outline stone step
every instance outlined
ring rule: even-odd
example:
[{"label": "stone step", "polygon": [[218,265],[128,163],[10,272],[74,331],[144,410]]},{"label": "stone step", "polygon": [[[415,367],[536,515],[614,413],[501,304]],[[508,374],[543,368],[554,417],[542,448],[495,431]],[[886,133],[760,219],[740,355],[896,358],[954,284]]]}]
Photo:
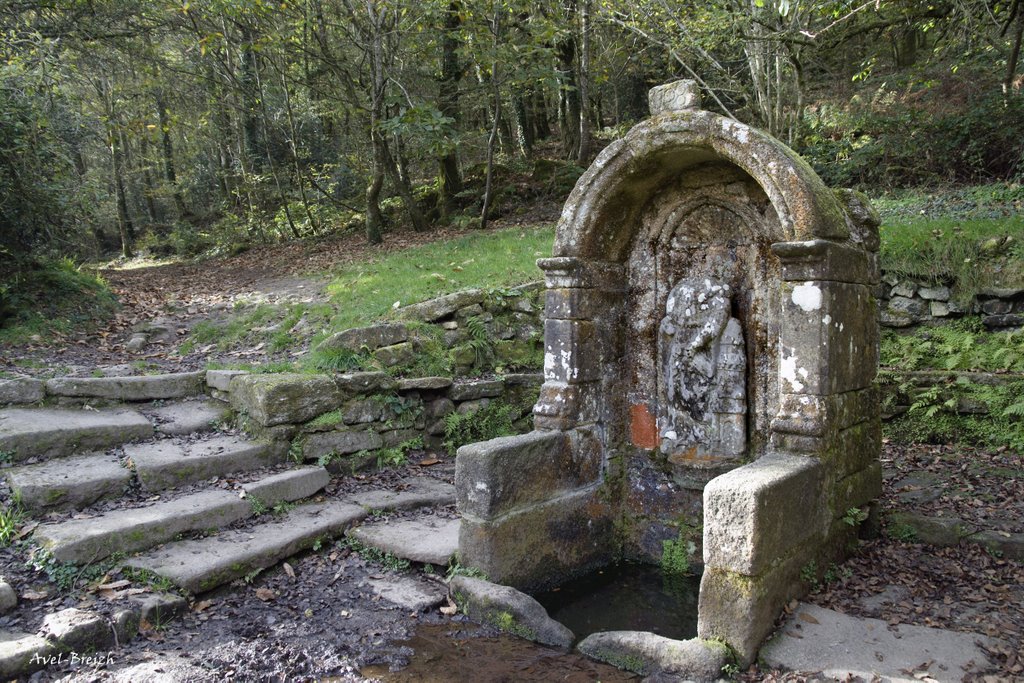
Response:
[{"label": "stone step", "polygon": [[339,536],[352,524],[364,518],[368,514],[362,507],[345,501],[337,500],[299,506],[278,520],[247,529],[227,531],[206,538],[172,543],[130,559],[127,566],[150,571],[194,594],[207,591],[258,570],[265,569],[301,551],[312,547],[320,540]]},{"label": "stone step", "polygon": [[205,371],[190,372],[143,376],[113,377],[66,377],[50,379],[46,383],[46,392],[51,395],[64,397],[87,398],[100,398],[118,401],[146,401],[179,398],[203,394],[205,387]]},{"label": "stone step", "polygon": [[132,472],[121,465],[117,456],[104,453],[94,453],[46,461],[41,463],[11,468],[5,472],[12,492],[21,502],[27,512],[36,513],[57,510],[80,509],[102,499],[119,496],[132,479]]},{"label": "stone step", "polygon": [[250,470],[282,462],[286,456],[286,444],[249,441],[233,435],[218,435],[194,441],[168,439],[128,445],[124,448],[125,455],[129,458],[143,488],[150,491],[157,491],[225,475],[230,473]]},{"label": "stone step", "polygon": [[230,407],[221,401],[213,400],[193,399],[142,410],[155,423],[157,432],[168,435],[176,436],[214,431],[217,424],[225,418],[230,412]]},{"label": "stone step", "polygon": [[425,564],[446,566],[457,551],[460,520],[443,518],[439,516],[430,516],[422,518],[373,523],[360,526],[349,531],[347,535],[366,545],[403,559]]},{"label": "stone step", "polygon": [[424,477],[417,477],[400,485],[401,491],[365,491],[326,502],[301,505],[280,518],[246,529],[226,531],[207,538],[171,543],[133,558],[127,562],[128,566],[151,571],[192,593],[207,591],[258,570],[267,568],[298,552],[313,547],[318,540],[329,539],[342,535],[351,525],[367,517],[372,511],[355,500],[372,501],[387,506],[376,510],[386,510],[431,505],[446,505],[454,501],[454,486]]},{"label": "stone step", "polygon": [[80,564],[95,562],[118,552],[137,552],[171,540],[183,533],[220,528],[270,508],[282,501],[293,501],[312,496],[329,482],[330,476],[323,467],[307,467],[269,476],[243,486],[247,498],[242,498],[237,491],[214,490],[204,491],[146,507],[117,510],[93,517],[39,526],[33,537],[59,561]]},{"label": "stone step", "polygon": [[14,408],[0,410],[0,452],[13,462],[22,462],[31,458],[48,458],[69,456],[74,453],[105,449],[132,441],[150,438],[154,432],[153,425],[144,416],[133,410],[125,409],[95,410]]}]

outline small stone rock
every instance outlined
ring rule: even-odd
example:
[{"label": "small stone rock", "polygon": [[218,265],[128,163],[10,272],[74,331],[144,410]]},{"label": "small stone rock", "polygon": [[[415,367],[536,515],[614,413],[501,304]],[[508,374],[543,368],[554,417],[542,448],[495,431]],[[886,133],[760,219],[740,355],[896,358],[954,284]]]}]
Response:
[{"label": "small stone rock", "polygon": [[469,381],[456,383],[449,389],[448,396],[455,401],[466,401],[489,397],[499,396],[503,391],[504,386],[502,380],[473,380]]},{"label": "small stone rock", "polygon": [[147,623],[150,628],[164,625],[186,613],[188,608],[187,601],[181,596],[170,593],[155,593],[153,594],[133,596],[129,600],[138,607],[141,620]]},{"label": "small stone rock", "polygon": [[404,365],[408,365],[415,357],[415,352],[413,346],[409,341],[393,345],[379,348],[374,352],[374,357],[385,367],[392,367]]},{"label": "small stone rock", "polygon": [[206,382],[209,387],[221,391],[228,392],[230,389],[230,382],[235,377],[247,375],[249,371],[239,370],[209,370],[206,374]]},{"label": "small stone rock", "polygon": [[400,379],[398,382],[398,391],[402,392],[411,391],[428,391],[446,389],[452,385],[452,379],[445,377],[423,377],[419,378]]},{"label": "small stone rock", "polygon": [[945,301],[930,301],[930,315],[933,317],[947,317],[950,313],[950,308]]},{"label": "small stone rock", "polygon": [[670,674],[688,681],[707,682],[719,680],[723,666],[727,663],[729,654],[724,645],[694,638],[686,641],[674,640],[648,632],[630,631],[613,631],[591,634],[576,647],[580,652],[590,657],[622,667],[643,675],[658,674]]},{"label": "small stone rock", "polygon": [[123,645],[131,640],[138,634],[140,619],[139,615],[136,611],[129,609],[125,609],[115,613],[112,618],[112,624],[116,638],[116,646]]},{"label": "small stone rock", "polygon": [[0,379],[0,404],[23,404],[41,401],[45,395],[44,382],[33,378],[19,377]]},{"label": "small stone rock", "polygon": [[148,340],[146,335],[142,333],[134,333],[125,346],[126,350],[137,353],[144,349],[148,344]]},{"label": "small stone rock", "polygon": [[928,304],[922,300],[918,299],[914,299],[902,296],[895,296],[889,301],[887,309],[889,312],[914,318],[919,318],[927,314],[928,310]]},{"label": "small stone rock", "polygon": [[455,330],[459,328],[459,323],[456,321],[446,321],[441,324],[442,329],[452,331],[450,330]]},{"label": "small stone rock", "polygon": [[571,647],[575,636],[568,628],[551,618],[541,604],[531,597],[513,588],[465,576],[456,576],[451,580],[450,588],[457,604],[469,617],[481,623],[492,625],[501,630],[535,642],[567,650]]},{"label": "small stone rock", "polygon": [[0,578],[0,615],[5,614],[17,606],[18,600],[16,592],[10,584],[4,580]]},{"label": "small stone rock", "polygon": [[918,295],[925,300],[934,301],[948,301],[951,295],[949,287],[939,286],[937,287],[923,287],[918,290]]},{"label": "small stone rock", "polygon": [[987,329],[991,330],[1009,328],[1016,328],[1024,326],[1024,315],[1010,314],[1005,315],[997,315],[987,316],[983,319],[983,323]]},{"label": "small stone rock", "polygon": [[491,399],[485,398],[462,402],[458,405],[457,412],[461,415],[473,414],[486,407],[491,403]]},{"label": "small stone rock", "polygon": [[912,281],[902,281],[891,290],[890,295],[892,297],[902,297],[909,298],[913,297],[918,288]]},{"label": "small stone rock", "polygon": [[425,322],[436,322],[453,314],[458,310],[474,304],[481,304],[486,297],[482,289],[471,289],[415,304],[399,309],[399,315],[403,318],[408,319],[421,320]]},{"label": "small stone rock", "polygon": [[365,348],[370,351],[404,342],[408,340],[408,329],[404,324],[392,323],[386,323],[365,327],[348,329],[334,334],[323,340],[319,345],[318,349],[345,349],[356,352]]},{"label": "small stone rock", "polygon": [[981,302],[981,310],[988,315],[1004,315],[1010,313],[1012,310],[1012,304],[1008,301],[1000,299],[992,299]]},{"label": "small stone rock", "polygon": [[104,618],[98,614],[74,608],[70,608],[45,616],[38,634],[48,640],[55,641],[65,647],[78,651],[95,650],[106,648],[112,644],[113,632]]}]

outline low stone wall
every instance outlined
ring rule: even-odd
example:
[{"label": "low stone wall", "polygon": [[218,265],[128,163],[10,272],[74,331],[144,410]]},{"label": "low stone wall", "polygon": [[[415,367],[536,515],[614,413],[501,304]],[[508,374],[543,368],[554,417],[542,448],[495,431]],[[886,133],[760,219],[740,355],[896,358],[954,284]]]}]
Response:
[{"label": "low stone wall", "polygon": [[957,301],[949,287],[926,285],[884,273],[875,293],[879,308],[879,319],[882,326],[893,328],[902,328],[923,324],[940,322],[965,315],[982,315],[984,326],[993,330],[1024,326],[1024,288],[982,289],[976,297],[966,304]]},{"label": "low stone wall", "polygon": [[255,436],[291,442],[291,456],[297,460],[317,460],[333,471],[350,471],[374,465],[388,450],[416,444],[435,449],[445,448],[447,418],[451,415],[494,419],[493,407],[500,406],[513,431],[527,431],[531,425],[530,415],[543,375],[515,373],[488,379],[455,379],[444,377],[395,378],[383,372],[355,372],[330,375],[282,374],[252,374],[240,371],[214,370],[207,372],[207,382],[216,397],[229,402],[238,413],[240,424]]},{"label": "low stone wall", "polygon": [[543,283],[534,282],[505,290],[465,290],[398,309],[395,321],[337,332],[320,342],[313,353],[333,356],[361,370],[382,369],[395,376],[414,376],[430,369],[435,374],[462,376],[493,371],[539,370],[543,362],[541,307],[538,302]]}]

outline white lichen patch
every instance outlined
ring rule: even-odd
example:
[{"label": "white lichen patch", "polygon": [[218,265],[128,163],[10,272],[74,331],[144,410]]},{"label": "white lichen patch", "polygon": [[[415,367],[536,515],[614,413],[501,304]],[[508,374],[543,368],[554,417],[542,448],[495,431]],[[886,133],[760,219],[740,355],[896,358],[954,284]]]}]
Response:
[{"label": "white lichen patch", "polygon": [[807,282],[803,284],[795,286],[792,292],[791,297],[792,302],[798,306],[805,312],[812,312],[820,309],[822,305],[822,292],[820,288],[812,282]]},{"label": "white lichen patch", "polygon": [[[794,391],[799,392],[805,387],[798,377],[797,359],[796,356],[789,356],[781,359],[780,364],[780,375],[781,379],[789,383]],[[803,368],[799,368],[803,371],[802,376],[806,379],[807,371]]]}]

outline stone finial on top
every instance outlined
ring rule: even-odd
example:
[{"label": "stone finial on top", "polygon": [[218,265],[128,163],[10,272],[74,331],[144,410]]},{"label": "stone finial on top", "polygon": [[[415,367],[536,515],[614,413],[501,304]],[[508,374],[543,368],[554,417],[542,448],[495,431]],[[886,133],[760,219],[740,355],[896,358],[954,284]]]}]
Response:
[{"label": "stone finial on top", "polygon": [[649,106],[651,115],[655,116],[664,113],[678,111],[691,111],[700,109],[701,105],[700,92],[695,81],[690,79],[682,79],[655,87],[649,91]]}]

